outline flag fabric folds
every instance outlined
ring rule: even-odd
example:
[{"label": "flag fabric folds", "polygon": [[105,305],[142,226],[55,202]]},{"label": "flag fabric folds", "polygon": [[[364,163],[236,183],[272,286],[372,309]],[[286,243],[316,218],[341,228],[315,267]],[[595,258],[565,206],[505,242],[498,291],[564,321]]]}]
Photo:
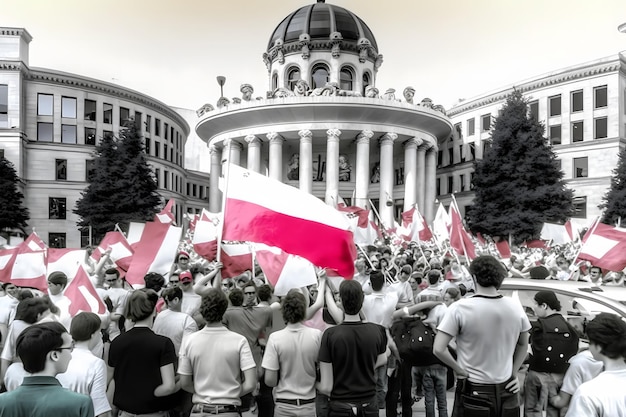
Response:
[{"label": "flag fabric folds", "polygon": [[221,261],[223,265],[221,272],[223,278],[231,278],[240,275],[248,270],[253,270],[252,250],[248,244],[242,244],[239,243],[235,244],[221,244]]},{"label": "flag fabric folds", "polygon": [[[550,241],[556,245],[561,245],[572,242],[572,238],[565,225],[556,224],[552,223],[544,223],[541,231],[540,238],[543,240]],[[571,223],[570,225],[570,232],[571,230]]]},{"label": "flag fabric folds", "polygon": [[205,209],[203,209],[199,218],[195,223],[192,244],[195,252],[200,256],[210,261],[214,260],[217,254],[218,240],[218,232],[217,227],[219,223],[220,214],[210,212]]},{"label": "flag fabric folds", "polygon": [[307,260],[298,256],[288,254],[280,249],[261,244],[254,244],[253,246],[257,262],[263,271],[266,278],[274,288],[274,293],[279,296],[286,295],[289,290],[293,288],[299,288],[317,283],[317,278],[314,266]]},{"label": "flag fabric folds", "polygon": [[92,312],[98,314],[103,314],[107,311],[103,302],[97,293],[94,287],[82,265],[79,265],[75,274],[65,289],[64,294],[70,301],[69,312],[72,317],[82,311],[87,312]]},{"label": "flag fabric folds", "polygon": [[381,237],[380,231],[373,221],[369,220],[370,211],[361,207],[351,206],[345,206],[345,204],[339,203],[336,209],[341,212],[347,218],[354,237],[354,243],[358,245],[372,245],[377,238]]},{"label": "flag fabric folds", "polygon": [[433,235],[424,218],[416,207],[413,207],[409,210],[402,213],[402,231],[400,234],[405,240],[417,242],[422,241],[428,241],[432,239]]},{"label": "flag fabric folds", "polygon": [[91,257],[95,262],[98,262],[107,249],[111,248],[110,260],[118,267],[126,271],[129,269],[134,251],[122,233],[117,231],[113,231],[111,232],[107,232],[106,234],[96,249],[92,252]]},{"label": "flag fabric folds", "polygon": [[175,203],[175,199],[170,199],[165,206],[160,212],[156,214],[154,218],[154,222],[157,222],[169,224],[175,224],[175,217],[172,211]]},{"label": "flag fabric folds", "polygon": [[5,282],[11,282],[17,286],[35,288],[45,292],[47,291],[46,268],[47,263],[46,256],[47,245],[33,232],[25,241],[15,248],[0,250],[0,281]]},{"label": "flag fabric folds", "polygon": [[462,220],[456,201],[454,199],[450,207],[450,216],[451,222],[449,234],[450,234],[450,246],[455,250],[457,254],[466,256],[469,260],[473,260],[476,256],[475,246],[464,226]]},{"label": "flag fabric folds", "polygon": [[314,196],[283,183],[231,164],[225,190],[225,207],[222,239],[226,241],[246,241],[278,247],[288,253],[301,256],[317,266],[336,270],[342,277],[351,278],[354,274],[354,263],[356,252],[353,235],[348,222],[343,215]]},{"label": "flag fabric folds", "polygon": [[432,226],[433,226],[432,231],[439,242],[443,241],[449,238],[450,217],[442,203],[440,203],[435,216]]},{"label": "flag fabric folds", "polygon": [[577,258],[590,261],[595,266],[612,271],[620,271],[626,268],[626,229],[614,227],[602,223],[598,223],[585,236],[584,243]]}]

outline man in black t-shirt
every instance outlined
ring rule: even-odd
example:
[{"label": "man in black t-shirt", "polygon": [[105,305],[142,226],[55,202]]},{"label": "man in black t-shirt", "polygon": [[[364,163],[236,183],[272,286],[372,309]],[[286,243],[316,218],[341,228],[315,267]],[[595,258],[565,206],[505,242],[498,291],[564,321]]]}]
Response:
[{"label": "man in black t-shirt", "polygon": [[384,328],[378,324],[361,322],[359,314],[364,298],[363,292],[360,284],[353,280],[346,280],[340,286],[339,291],[345,315],[343,323],[335,327],[327,329],[323,335],[319,355],[321,379],[319,387],[320,392],[330,396],[330,417],[354,416],[375,417],[379,415],[378,406],[376,398],[376,380],[375,369],[386,362],[387,335]]}]

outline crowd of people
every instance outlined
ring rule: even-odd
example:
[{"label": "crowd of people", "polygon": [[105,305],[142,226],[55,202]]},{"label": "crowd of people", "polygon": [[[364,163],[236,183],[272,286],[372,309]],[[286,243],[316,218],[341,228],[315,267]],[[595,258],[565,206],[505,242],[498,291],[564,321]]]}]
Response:
[{"label": "crowd of people", "polygon": [[[56,270],[48,275],[48,293],[4,283],[0,287],[0,377],[4,394],[0,394],[0,416],[239,416],[247,410],[260,416],[328,417],[351,416],[411,416],[416,405],[424,408],[427,417],[447,417],[450,408],[453,417],[496,416],[626,416],[626,396],[620,387],[626,380],[626,323],[622,318],[603,312],[587,323],[584,335],[561,315],[561,305],[553,291],[538,291],[534,296],[536,322],[531,323],[521,303],[498,292],[505,277],[565,280],[586,280],[598,285],[623,285],[623,274],[573,262],[565,247],[554,250],[520,248],[508,261],[484,252],[470,263],[434,246],[413,244],[404,249],[391,246],[360,248],[353,279],[329,277],[324,269],[318,271],[318,282],[277,297],[259,269],[231,278],[222,278],[220,262],[199,265],[193,251],[180,250],[168,274],[147,273],[143,289],[132,289],[104,254],[91,279],[108,310],[102,315],[84,311],[71,316],[64,293],[69,278]],[[454,388],[454,404],[448,404],[446,393]],[[589,340],[588,348],[580,349],[582,339]]]}]

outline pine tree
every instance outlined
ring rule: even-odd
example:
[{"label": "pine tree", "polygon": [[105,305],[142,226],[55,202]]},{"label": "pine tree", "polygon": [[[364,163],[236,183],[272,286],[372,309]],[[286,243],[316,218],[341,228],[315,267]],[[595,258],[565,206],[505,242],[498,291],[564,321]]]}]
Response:
[{"label": "pine tree", "polygon": [[29,219],[29,210],[23,206],[22,202],[24,195],[19,191],[18,186],[19,179],[12,163],[3,157],[0,160],[0,230],[15,228],[25,228]]},{"label": "pine tree", "polygon": [[144,152],[143,140],[133,123],[128,123],[127,127],[122,128],[119,133],[119,138],[108,136],[104,137],[96,148],[94,164],[94,174],[89,180],[89,184],[78,201],[74,212],[81,217],[79,225],[85,227],[91,226],[96,240],[100,238],[108,231],[114,230],[116,224],[123,228],[133,221],[147,221],[152,219],[160,203],[160,199],[152,170],[148,164]]},{"label": "pine tree", "polygon": [[544,126],[529,115],[527,102],[519,91],[514,91],[509,96],[494,123],[491,138],[491,146],[486,149],[483,159],[474,161],[475,175],[473,181],[475,196],[474,202],[468,209],[467,214],[469,226],[473,232],[508,238],[510,233],[516,243],[538,238],[544,222],[563,223],[573,214],[572,191],[566,188],[562,172],[556,162],[557,158],[544,137]]},{"label": "pine tree", "polygon": [[613,225],[618,224],[626,224],[626,147],[620,151],[617,167],[613,171],[613,176],[611,180],[611,185],[608,192],[603,196],[602,203],[599,208],[604,210],[602,218],[602,223]]}]

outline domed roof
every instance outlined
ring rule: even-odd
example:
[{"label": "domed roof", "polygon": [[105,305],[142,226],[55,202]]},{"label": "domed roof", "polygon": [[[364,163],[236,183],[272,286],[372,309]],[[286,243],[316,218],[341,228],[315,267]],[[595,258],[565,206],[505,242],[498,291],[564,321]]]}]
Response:
[{"label": "domed roof", "polygon": [[301,34],[308,34],[312,40],[323,39],[329,39],[332,32],[340,32],[344,40],[357,42],[361,38],[366,38],[375,51],[378,50],[375,38],[366,23],[353,13],[341,7],[327,4],[322,0],[318,0],[317,3],[300,8],[283,19],[273,32],[268,44],[268,51],[272,48],[276,40],[281,39],[286,43],[298,41]]}]

